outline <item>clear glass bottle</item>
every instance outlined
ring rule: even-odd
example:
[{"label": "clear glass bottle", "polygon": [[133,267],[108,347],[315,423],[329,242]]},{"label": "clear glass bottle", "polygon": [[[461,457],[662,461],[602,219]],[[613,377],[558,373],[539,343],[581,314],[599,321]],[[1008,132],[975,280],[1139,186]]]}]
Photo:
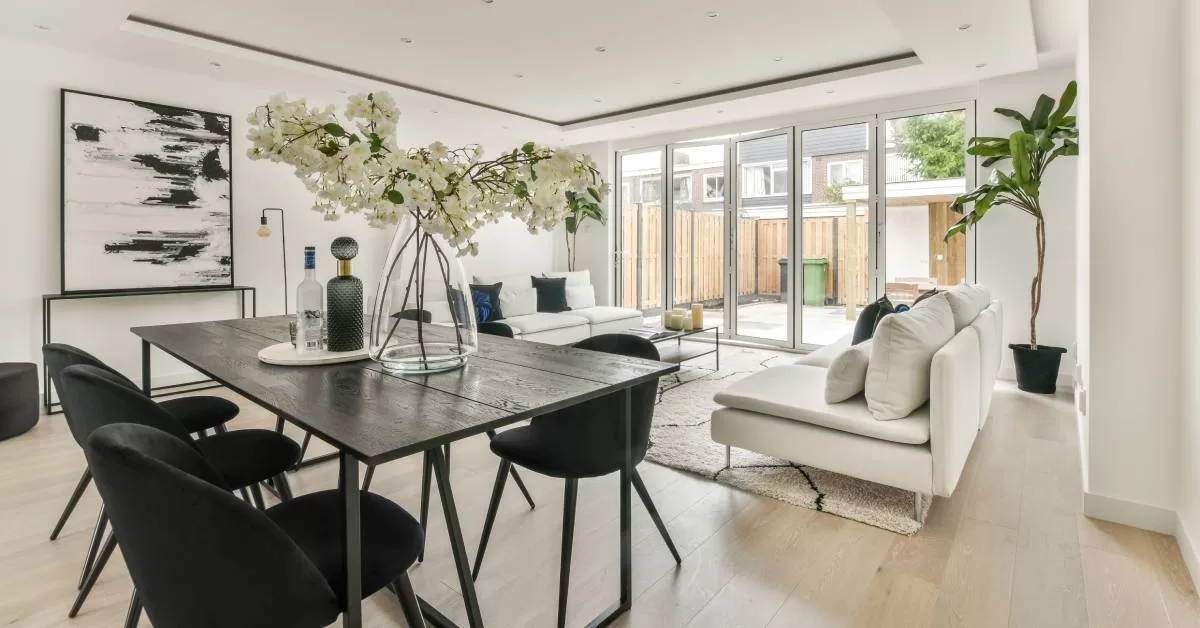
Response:
[{"label": "clear glass bottle", "polygon": [[306,246],[304,250],[304,263],[305,277],[297,289],[296,338],[295,345],[298,353],[318,351],[323,349],[322,339],[324,312],[324,293],[322,285],[316,278],[316,250],[314,246]]}]

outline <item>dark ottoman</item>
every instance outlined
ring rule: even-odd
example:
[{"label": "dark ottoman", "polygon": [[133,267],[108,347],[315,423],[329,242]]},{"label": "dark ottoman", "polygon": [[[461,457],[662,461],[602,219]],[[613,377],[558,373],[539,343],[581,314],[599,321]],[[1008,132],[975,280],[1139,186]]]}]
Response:
[{"label": "dark ottoman", "polygon": [[0,441],[26,432],[36,425],[39,416],[38,401],[38,384],[37,365],[30,363],[0,363]]}]

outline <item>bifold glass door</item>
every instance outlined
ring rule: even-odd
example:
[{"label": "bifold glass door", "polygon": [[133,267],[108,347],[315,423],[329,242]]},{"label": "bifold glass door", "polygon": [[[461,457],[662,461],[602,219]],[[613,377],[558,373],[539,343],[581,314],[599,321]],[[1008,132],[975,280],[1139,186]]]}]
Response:
[{"label": "bifold glass door", "polygon": [[691,308],[693,304],[700,304],[704,312],[704,325],[725,331],[726,277],[725,253],[726,231],[726,171],[728,144],[723,141],[716,143],[704,143],[674,146],[670,150],[672,179],[671,202],[671,304],[677,308]]},{"label": "bifold glass door", "polygon": [[791,277],[792,208],[791,131],[770,132],[734,142],[736,193],[730,227],[732,293],[737,297],[729,299],[733,325],[733,337],[790,346],[793,328]]},{"label": "bifold glass door", "polygon": [[617,249],[618,290],[617,303],[622,306],[640,309],[648,316],[659,316],[663,308],[663,282],[666,273],[663,254],[665,230],[663,209],[665,200],[663,184],[664,150],[659,149],[622,154],[619,159],[620,187],[617,194],[617,234],[620,239]]}]

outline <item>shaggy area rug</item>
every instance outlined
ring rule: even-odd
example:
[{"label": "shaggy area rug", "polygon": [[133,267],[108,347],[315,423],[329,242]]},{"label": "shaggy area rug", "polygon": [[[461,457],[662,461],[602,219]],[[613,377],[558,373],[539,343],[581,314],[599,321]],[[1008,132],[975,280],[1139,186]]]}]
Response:
[{"label": "shaggy area rug", "polygon": [[[769,366],[794,362],[796,355],[726,345],[721,348],[721,370],[714,370],[712,356],[686,363],[680,372],[661,380],[647,460],[658,464],[698,474],[722,483],[798,506],[823,511],[901,534],[912,535],[921,529],[923,522],[913,519],[914,494],[910,492],[805,466],[744,450],[733,449],[731,468],[725,469],[725,447],[710,440],[710,413],[719,406],[712,401],[714,395],[732,382]],[[929,507],[927,499],[922,520]]]}]

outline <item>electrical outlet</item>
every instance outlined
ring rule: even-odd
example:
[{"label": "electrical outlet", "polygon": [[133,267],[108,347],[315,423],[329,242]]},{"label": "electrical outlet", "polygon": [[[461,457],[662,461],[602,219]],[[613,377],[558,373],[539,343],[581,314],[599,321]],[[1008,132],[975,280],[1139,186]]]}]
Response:
[{"label": "electrical outlet", "polygon": [[1087,403],[1087,388],[1080,387],[1078,390],[1076,395],[1078,411],[1080,415],[1087,416],[1088,412]]}]

